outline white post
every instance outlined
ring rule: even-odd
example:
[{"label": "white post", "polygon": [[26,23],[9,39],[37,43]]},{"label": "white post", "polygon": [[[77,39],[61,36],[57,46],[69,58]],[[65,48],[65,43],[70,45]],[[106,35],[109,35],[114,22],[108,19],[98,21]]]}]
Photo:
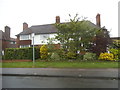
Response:
[{"label": "white post", "polygon": [[32,33],[33,43],[33,65],[34,67],[35,59],[35,55],[34,44],[34,33]]}]

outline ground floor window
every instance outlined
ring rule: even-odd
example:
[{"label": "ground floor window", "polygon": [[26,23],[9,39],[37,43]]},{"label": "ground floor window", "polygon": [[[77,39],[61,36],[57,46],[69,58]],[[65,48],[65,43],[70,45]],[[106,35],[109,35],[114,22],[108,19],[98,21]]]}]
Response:
[{"label": "ground floor window", "polygon": [[20,45],[20,48],[23,48],[30,47],[30,45]]}]

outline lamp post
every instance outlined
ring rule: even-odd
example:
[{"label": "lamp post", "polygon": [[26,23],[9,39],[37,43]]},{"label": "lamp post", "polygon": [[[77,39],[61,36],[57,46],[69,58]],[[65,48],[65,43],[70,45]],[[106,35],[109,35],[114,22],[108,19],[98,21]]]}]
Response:
[{"label": "lamp post", "polygon": [[33,44],[33,65],[34,67],[35,59],[35,55],[34,44],[34,38],[35,34],[33,33],[32,32]]}]

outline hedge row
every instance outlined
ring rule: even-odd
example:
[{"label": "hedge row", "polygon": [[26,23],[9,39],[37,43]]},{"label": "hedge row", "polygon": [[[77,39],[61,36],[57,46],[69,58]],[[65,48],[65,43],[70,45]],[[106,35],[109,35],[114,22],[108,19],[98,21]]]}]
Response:
[{"label": "hedge row", "polygon": [[[7,60],[12,60],[15,59],[13,60],[18,59],[31,59],[32,61],[33,55],[33,48],[31,47],[29,48],[7,48],[5,51],[4,59]],[[35,47],[35,59],[38,59],[40,57],[39,48],[37,47]]]}]

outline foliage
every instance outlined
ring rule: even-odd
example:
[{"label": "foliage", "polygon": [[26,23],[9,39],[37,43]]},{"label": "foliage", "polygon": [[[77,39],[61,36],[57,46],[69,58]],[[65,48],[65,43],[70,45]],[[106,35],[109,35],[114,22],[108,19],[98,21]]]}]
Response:
[{"label": "foliage", "polygon": [[110,54],[111,52],[114,56],[115,61],[116,60],[120,60],[120,40],[113,40],[111,45],[109,46],[110,50],[109,48]]},{"label": "foliage", "polygon": [[89,61],[92,60],[96,60],[96,55],[97,54],[88,52],[84,54],[86,55],[83,56],[83,60]]},{"label": "foliage", "polygon": [[118,58],[119,53],[120,54],[118,49],[112,49],[114,48],[110,49],[109,48],[110,54],[111,52],[114,56],[114,59],[117,60],[119,60],[120,58]]},{"label": "foliage", "polygon": [[106,52],[107,51],[107,47],[108,47],[111,41],[110,39],[109,32],[108,33],[107,29],[101,29],[97,32],[96,37],[95,36],[93,42],[94,44],[92,46],[92,51],[91,49],[92,52],[97,54],[99,56],[101,52]]},{"label": "foliage", "polygon": [[84,55],[82,54],[77,54],[77,60],[82,61],[83,61],[83,59]]},{"label": "foliage", "polygon": [[[4,59],[8,60],[21,59],[31,59],[32,61],[33,55],[33,48],[31,47],[29,48],[7,48],[5,51]],[[35,59],[38,59],[39,57],[39,48],[35,47]]]},{"label": "foliage", "polygon": [[60,60],[60,56],[56,53],[52,53],[51,57],[49,57],[53,60],[51,61],[56,61]]},{"label": "foliage", "polygon": [[41,46],[40,51],[40,55],[41,59],[47,59],[48,55],[48,49],[46,45],[42,45],[44,46]]},{"label": "foliage", "polygon": [[61,60],[65,60],[66,58],[66,52],[62,49],[56,49],[56,51],[55,52],[59,55]]},{"label": "foliage", "polygon": [[67,58],[70,59],[76,59],[76,53],[72,52],[69,51],[67,54]]},{"label": "foliage", "polygon": [[90,47],[90,42],[92,42],[92,37],[94,37],[95,36],[97,31],[98,31],[98,29],[92,26],[90,22],[91,21],[86,20],[82,19],[84,20],[79,21],[79,17],[78,19],[77,15],[73,18],[75,19],[70,19],[70,22],[66,23],[58,24],[56,24],[56,28],[58,29],[58,33],[57,34],[56,39],[61,42],[62,45],[64,50],[66,51],[70,51],[77,52],[78,50],[82,51],[80,50],[85,50]]},{"label": "foliage", "polygon": [[110,61],[114,60],[114,55],[111,53],[101,53],[99,57],[100,60],[110,60]]},{"label": "foliage", "polygon": [[52,52],[56,50],[55,49],[54,43],[55,39],[53,38],[49,38],[46,40],[48,40],[47,44],[48,52]]},{"label": "foliage", "polygon": [[116,48],[116,49],[120,48],[120,40],[113,40],[113,43],[112,48]]}]

